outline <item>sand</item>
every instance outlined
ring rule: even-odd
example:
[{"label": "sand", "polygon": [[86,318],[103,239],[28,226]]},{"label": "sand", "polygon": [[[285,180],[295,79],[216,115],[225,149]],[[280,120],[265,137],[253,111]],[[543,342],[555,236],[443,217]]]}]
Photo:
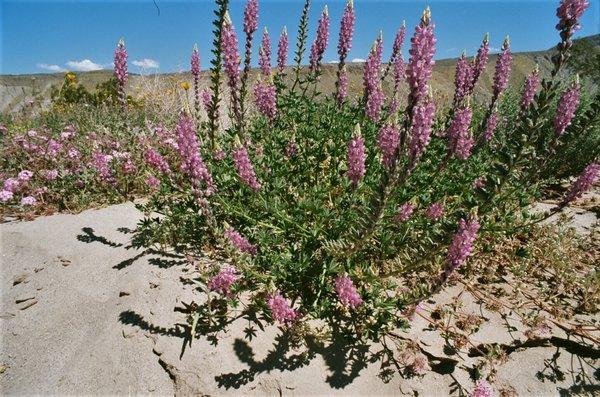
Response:
[{"label": "sand", "polygon": [[[446,356],[440,334],[429,330],[425,321],[418,316],[403,337],[419,340],[419,347],[431,357],[433,370],[423,377],[404,377],[397,374],[384,381],[381,376],[394,367],[383,366],[377,355],[383,347],[376,345],[348,348],[339,343],[327,345],[313,342],[309,351],[285,348],[286,342],[276,327],[265,324],[265,330],[256,329],[256,337],[248,338],[250,322],[238,319],[215,339],[201,337],[189,343],[187,315],[181,311],[193,301],[204,300],[190,281],[195,268],[178,255],[166,257],[130,248],[131,231],[141,216],[132,203],[77,214],[42,217],[30,222],[12,222],[0,224],[1,297],[0,310],[0,394],[52,394],[265,395],[396,395],[400,394],[441,395],[467,393],[474,386],[468,370],[481,358]],[[576,389],[578,372],[589,377],[588,391],[599,389],[598,356],[583,357],[572,348],[542,344],[513,351],[499,369],[494,387],[497,394],[500,389],[512,390],[520,395],[554,395]],[[489,320],[473,337],[479,342],[511,343],[516,339],[524,340],[522,324],[515,320],[513,333],[509,334],[498,314],[485,311],[469,294],[463,294],[464,309],[484,314]],[[458,287],[449,287],[427,304],[447,301],[458,292]],[[561,341],[567,338],[560,330],[552,330]],[[558,354],[553,364],[551,358]]]}]

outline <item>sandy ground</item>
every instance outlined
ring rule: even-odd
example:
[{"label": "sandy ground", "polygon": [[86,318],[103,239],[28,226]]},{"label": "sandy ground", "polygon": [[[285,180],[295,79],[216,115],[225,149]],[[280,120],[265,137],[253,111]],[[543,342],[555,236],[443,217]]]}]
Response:
[{"label": "sandy ground", "polygon": [[[184,259],[176,256],[164,257],[130,248],[130,233],[140,216],[131,203],[71,215],[56,215],[29,222],[0,223],[1,282],[0,323],[0,394],[44,394],[277,395],[388,395],[396,394],[443,395],[467,392],[474,386],[468,371],[480,358],[446,356],[440,335],[428,329],[426,321],[417,317],[405,337],[419,340],[421,348],[430,357],[433,370],[421,378],[407,378],[396,375],[384,382],[382,374],[395,368],[383,366],[377,355],[382,346],[348,348],[337,344],[323,345],[314,341],[309,352],[288,350],[279,330],[271,325],[249,338],[251,324],[245,320],[237,320],[215,340],[202,337],[189,344],[187,337],[187,316],[178,309],[202,299],[190,283],[194,270]],[[582,375],[589,378],[587,391],[600,390],[599,356],[581,357],[569,346],[542,345],[514,350],[500,368],[494,385],[496,394],[501,389],[511,390],[520,395],[556,395],[574,390]],[[515,327],[510,334],[497,314],[488,312],[468,294],[463,294],[464,310],[478,311],[490,319],[473,337],[479,342],[510,343],[523,337],[523,327],[517,320],[508,320]],[[457,293],[455,286],[436,296],[428,305],[446,301]],[[568,337],[555,330],[560,341]],[[299,359],[308,354],[307,364]]]}]

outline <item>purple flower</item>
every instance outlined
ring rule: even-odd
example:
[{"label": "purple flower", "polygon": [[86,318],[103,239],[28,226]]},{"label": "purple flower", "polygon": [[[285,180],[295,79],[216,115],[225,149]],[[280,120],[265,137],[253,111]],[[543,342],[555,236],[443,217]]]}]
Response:
[{"label": "purple flower", "polygon": [[14,194],[13,193],[12,191],[8,190],[0,190],[0,202],[2,202],[4,203],[12,199]]},{"label": "purple flower", "polygon": [[512,56],[510,49],[510,44],[509,39],[510,38],[506,37],[503,43],[502,50],[498,57],[496,64],[495,72],[493,80],[493,94],[494,98],[498,98],[505,89],[506,89],[511,70]]},{"label": "purple flower", "polygon": [[493,390],[491,386],[486,380],[482,379],[478,381],[477,382],[475,388],[470,394],[469,396],[472,397],[492,397],[493,393]]},{"label": "purple flower", "polygon": [[170,174],[171,170],[166,160],[156,151],[152,148],[149,148],[145,154],[145,159],[148,165],[153,167],[161,172],[165,174]]},{"label": "purple flower", "polygon": [[33,176],[33,172],[28,170],[24,170],[18,173],[18,180],[21,182],[25,182],[29,181],[32,177]]},{"label": "purple flower", "polygon": [[100,177],[102,181],[110,183],[114,182],[114,179],[112,171],[110,167],[110,163],[114,156],[104,154],[101,151],[95,150],[92,153],[92,166],[96,171]]},{"label": "purple flower", "polygon": [[433,57],[435,53],[435,46],[436,40],[434,36],[434,30],[435,26],[431,21],[431,14],[428,7],[423,13],[420,24],[416,28],[413,36],[411,40],[411,47],[409,51],[410,57],[406,70],[407,80],[409,86],[411,102],[415,104],[419,102],[421,98],[427,94],[427,88],[428,82],[431,76],[434,63]]},{"label": "purple flower", "polygon": [[381,85],[380,77],[380,72],[382,60],[383,43],[381,33],[380,33],[373,46],[365,63],[363,80],[364,84],[366,101],[366,115],[374,122],[379,121],[381,110],[384,100],[384,94]]},{"label": "purple flower", "polygon": [[278,46],[278,56],[277,60],[278,68],[279,73],[283,73],[287,61],[288,51],[288,36],[286,27],[284,26],[280,35]]},{"label": "purple flower", "polygon": [[428,207],[425,212],[426,217],[432,220],[436,220],[440,218],[444,215],[444,208],[442,204],[438,202],[435,202],[428,206]]},{"label": "purple flower", "polygon": [[345,99],[347,95],[348,85],[348,75],[346,65],[343,65],[339,72],[337,101],[340,105]]},{"label": "purple flower", "polygon": [[263,34],[261,45],[259,49],[259,63],[262,74],[266,77],[270,76],[271,70],[271,50],[272,52],[270,37],[267,28],[265,27]]},{"label": "purple flower", "polygon": [[34,197],[30,196],[26,196],[21,199],[21,205],[26,206],[34,206],[37,204],[37,200]]},{"label": "purple flower", "polygon": [[228,13],[226,13],[223,24],[221,39],[221,47],[223,58],[223,64],[228,80],[228,84],[230,89],[233,93],[237,92],[237,88],[240,77],[240,69],[239,71],[240,59],[238,49],[238,42],[234,27]]},{"label": "purple flower", "polygon": [[520,105],[522,110],[526,110],[533,101],[539,82],[539,74],[537,64],[536,67],[532,73],[526,78],[523,89]]},{"label": "purple flower", "polygon": [[16,178],[7,178],[3,183],[3,190],[12,192],[13,193],[17,191],[20,186],[20,181]]},{"label": "purple flower", "polygon": [[556,12],[557,17],[559,18],[559,22],[556,26],[556,29],[564,33],[565,37],[562,39],[569,39],[580,27],[579,20],[585,11],[589,6],[589,2],[586,0],[561,0]]},{"label": "purple flower", "polygon": [[565,132],[566,128],[570,125],[579,104],[580,96],[580,91],[578,82],[576,81],[562,94],[557,106],[557,110],[554,121],[554,126],[556,137],[560,137]]},{"label": "purple flower", "polygon": [[235,268],[231,266],[228,266],[221,269],[218,274],[213,277],[207,284],[207,287],[211,290],[219,293],[227,297],[232,297],[231,287],[240,277]]},{"label": "purple flower", "polygon": [[486,183],[486,178],[485,176],[481,176],[477,178],[472,182],[472,188],[474,189],[478,189],[484,187]]},{"label": "purple flower", "polygon": [[234,163],[236,169],[239,177],[246,185],[256,192],[260,190],[261,184],[257,179],[254,169],[249,157],[246,147],[244,145],[238,149],[233,151],[232,156]]},{"label": "purple flower", "polygon": [[125,46],[124,40],[122,38],[118,43],[114,55],[114,74],[117,80],[118,84],[118,94],[120,103],[123,108],[127,105],[127,100],[125,92],[125,85],[128,79],[127,60],[128,55]]},{"label": "purple flower", "polygon": [[496,129],[498,124],[499,118],[498,112],[495,109],[491,114],[487,120],[486,124],[486,128],[484,134],[484,139],[486,142],[491,140]]},{"label": "purple flower", "polygon": [[286,299],[279,293],[267,295],[267,305],[270,310],[273,317],[276,321],[284,325],[288,325],[294,322],[298,317],[297,311],[292,308],[290,302]]},{"label": "purple flower", "polygon": [[394,220],[398,222],[403,222],[407,221],[411,217],[413,213],[417,206],[411,203],[403,203],[399,208],[397,214],[394,216]]},{"label": "purple flower", "polygon": [[414,167],[421,156],[425,148],[429,143],[434,119],[435,109],[435,103],[429,99],[414,108],[413,115],[413,119],[409,144],[409,156],[410,168]]},{"label": "purple flower", "polygon": [[393,45],[392,50],[392,54],[389,62],[393,65],[394,81],[394,98],[398,94],[401,83],[404,81],[406,76],[404,60],[402,52],[402,47],[404,43],[406,32],[406,27],[404,21],[403,21],[402,25],[397,32]]},{"label": "purple flower", "polygon": [[600,176],[600,163],[593,162],[586,166],[586,167],[575,182],[573,183],[561,205],[563,206],[576,199],[580,197],[592,187],[598,180]]},{"label": "purple flower", "polygon": [[228,240],[230,244],[241,252],[246,253],[254,256],[257,252],[257,247],[249,242],[246,238],[241,235],[240,233],[233,229],[229,229],[223,234]]},{"label": "purple flower", "polygon": [[463,160],[467,159],[470,155],[474,142],[473,137],[471,136],[469,128],[471,123],[472,115],[471,108],[467,106],[456,111],[448,132],[448,148],[450,153]]},{"label": "purple flower", "polygon": [[355,15],[354,8],[352,0],[348,0],[341,19],[340,26],[339,38],[338,43],[338,52],[341,63],[345,60],[351,48],[355,22]]},{"label": "purple flower", "polygon": [[310,72],[315,73],[320,70],[320,66],[324,52],[327,46],[329,37],[329,25],[330,21],[327,6],[325,6],[322,13],[321,17],[318,23],[317,34],[315,40],[312,45],[309,58],[310,68]]},{"label": "purple flower", "polygon": [[285,153],[286,157],[290,158],[294,156],[296,154],[297,150],[297,145],[294,139],[290,139],[287,144],[285,149]]},{"label": "purple flower", "polygon": [[271,122],[275,121],[276,113],[276,87],[272,84],[267,83],[260,81],[256,83],[254,89],[255,103],[260,113],[264,116]]},{"label": "purple flower", "polygon": [[378,146],[382,154],[382,159],[384,166],[389,167],[391,164],[397,149],[399,143],[400,137],[400,133],[395,125],[383,125],[380,129],[377,141]]},{"label": "purple flower", "polygon": [[160,180],[155,177],[151,175],[146,178],[146,182],[149,187],[153,190],[157,189],[160,185]]},{"label": "purple flower", "polygon": [[466,56],[466,52],[463,52],[458,60],[456,64],[455,81],[455,85],[454,102],[455,106],[461,103],[466,96],[470,93],[470,89],[473,79],[473,69]]},{"label": "purple flower", "polygon": [[58,170],[54,169],[52,170],[50,170],[46,171],[45,176],[44,176],[47,181],[52,181],[56,179],[57,178],[59,173]]},{"label": "purple flower", "polygon": [[363,301],[353,284],[353,281],[347,276],[337,276],[334,281],[334,288],[340,302],[344,307],[356,308],[362,305]]},{"label": "purple flower", "polygon": [[479,221],[473,218],[468,221],[460,218],[458,231],[454,236],[446,256],[446,261],[447,265],[445,271],[445,276],[446,278],[457,268],[464,263],[467,258],[471,255],[473,244],[477,237],[477,233],[480,227]]},{"label": "purple flower", "polygon": [[202,103],[205,110],[208,110],[211,104],[212,98],[212,93],[210,89],[207,88],[202,91],[201,96]]},{"label": "purple flower", "polygon": [[479,48],[476,56],[473,63],[472,68],[472,73],[471,75],[472,79],[469,88],[469,94],[472,92],[479,78],[485,69],[488,58],[489,52],[489,34],[486,34],[483,39],[482,43]]},{"label": "purple flower", "polygon": [[358,185],[358,182],[362,179],[366,172],[365,166],[366,154],[364,139],[360,133],[360,127],[357,123],[354,134],[348,145],[348,177],[354,186]]},{"label": "purple flower", "polygon": [[258,26],[258,0],[248,0],[244,12],[244,18],[243,25],[244,31],[246,35],[251,35],[257,30]]},{"label": "purple flower", "polygon": [[193,48],[192,54],[190,59],[191,69],[191,73],[194,77],[195,79],[200,73],[200,58],[198,48],[196,44],[195,44]]},{"label": "purple flower", "polygon": [[207,168],[199,152],[199,145],[195,125],[193,119],[186,114],[182,112],[176,127],[175,132],[177,139],[178,151],[181,157],[181,170],[189,177],[191,182],[194,187],[198,187],[201,182],[205,182],[207,189],[205,194],[209,195],[213,192],[214,188],[212,177]]}]

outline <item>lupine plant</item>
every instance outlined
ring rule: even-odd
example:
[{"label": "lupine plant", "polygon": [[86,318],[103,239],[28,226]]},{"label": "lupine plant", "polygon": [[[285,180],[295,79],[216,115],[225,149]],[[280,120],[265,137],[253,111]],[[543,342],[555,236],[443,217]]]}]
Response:
[{"label": "lupine plant", "polygon": [[[505,38],[495,64],[491,99],[486,103],[474,103],[472,95],[488,62],[491,38],[486,34],[472,62],[465,53],[457,61],[454,98],[448,112],[439,112],[431,81],[436,49],[435,22],[428,7],[410,38],[409,59],[405,62],[401,53],[406,31],[404,22],[397,33],[388,65],[382,63],[384,40],[379,32],[364,64],[363,97],[355,103],[348,102],[346,58],[352,46],[356,6],[349,0],[340,18],[336,91],[328,97],[317,90],[323,55],[329,40],[330,15],[326,8],[322,11],[310,49],[308,74],[299,73],[307,49],[310,0],[305,1],[299,24],[294,73],[285,85],[288,38],[284,27],[277,45],[277,74],[272,76],[270,36],[265,28],[258,54],[261,75],[253,89],[257,113],[247,112],[244,104],[252,36],[258,25],[258,2],[249,0],[245,10],[246,56],[241,74],[237,36],[224,0],[217,1],[215,49],[216,59],[211,71],[213,96],[208,108],[215,110],[223,86],[228,86],[232,127],[216,132],[217,115],[209,110],[209,120],[196,128],[185,107],[174,130],[180,156],[168,165],[152,154],[158,191],[141,210],[163,215],[142,220],[136,236],[137,244],[171,246],[197,258],[215,254],[225,265],[200,268],[199,290],[208,295],[207,303],[194,313],[193,333],[198,322],[214,325],[238,306],[288,330],[316,318],[350,340],[376,340],[395,328],[404,326],[419,303],[453,279],[470,256],[478,254],[478,238],[501,235],[534,222],[526,210],[550,181],[542,172],[549,160],[561,157],[562,136],[577,134],[580,85],[576,77],[558,78],[568,59],[572,36],[588,3],[584,0],[562,0],[557,11],[560,40],[550,73],[544,77],[536,67],[525,81],[518,101],[505,101],[512,63],[509,39]],[[600,168],[594,155],[554,212],[577,198],[597,181]],[[399,98],[400,86],[406,84],[407,99]]]}]

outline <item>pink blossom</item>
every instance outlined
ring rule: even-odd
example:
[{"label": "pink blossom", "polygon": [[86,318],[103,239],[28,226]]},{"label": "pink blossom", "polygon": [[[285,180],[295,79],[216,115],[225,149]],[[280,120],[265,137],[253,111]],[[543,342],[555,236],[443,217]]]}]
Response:
[{"label": "pink blossom", "polygon": [[34,206],[37,204],[37,200],[34,197],[30,196],[26,196],[21,199],[21,205],[26,206]]},{"label": "pink blossom", "polygon": [[114,55],[114,76],[116,77],[118,84],[118,94],[121,105],[124,108],[127,104],[127,100],[125,92],[125,85],[128,79],[127,60],[128,55],[125,46],[123,39],[118,42]]},{"label": "pink blossom", "polygon": [[455,80],[454,85],[455,83],[454,104],[456,105],[460,104],[463,100],[470,92],[470,87],[473,80],[473,75],[474,71],[471,65],[468,61],[465,52],[463,52],[458,60],[456,64]]},{"label": "pink blossom", "polygon": [[427,217],[432,220],[436,220],[440,218],[444,215],[444,209],[443,205],[439,202],[435,202],[428,206],[428,207],[425,212],[426,217]]},{"label": "pink blossom", "polygon": [[50,170],[46,171],[45,176],[44,176],[47,181],[51,181],[55,180],[58,176],[58,170],[54,169],[52,170]]},{"label": "pink blossom", "polygon": [[221,40],[221,45],[224,69],[228,79],[228,84],[231,91],[236,92],[240,76],[240,69],[239,71],[240,59],[238,49],[238,42],[234,27],[228,13],[227,13],[224,20],[222,29]]},{"label": "pink blossom", "polygon": [[510,49],[510,43],[508,37],[506,37],[503,43],[502,50],[498,57],[496,64],[495,72],[493,80],[493,94],[494,98],[498,98],[502,92],[507,88],[508,82],[511,70],[512,56]]},{"label": "pink blossom", "polygon": [[298,317],[298,312],[292,308],[290,302],[286,299],[279,293],[267,295],[267,305],[270,310],[272,315],[275,320],[281,324],[285,325],[289,325],[295,321]]},{"label": "pink blossom", "polygon": [[380,76],[380,72],[382,60],[383,42],[380,34],[373,45],[373,46],[365,63],[363,80],[364,84],[364,93],[366,100],[366,115],[374,122],[378,122],[380,117],[381,108],[385,99],[381,84]]},{"label": "pink blossom", "polygon": [[585,0],[561,0],[556,12],[557,17],[559,18],[559,22],[556,26],[557,30],[561,31],[564,39],[569,39],[580,27],[579,20],[585,11],[589,6],[589,1]]},{"label": "pink blossom", "polygon": [[486,122],[486,128],[484,134],[484,139],[486,142],[491,140],[496,129],[498,124],[499,118],[498,111],[494,110],[489,117]]},{"label": "pink blossom", "polygon": [[539,74],[537,66],[534,70],[526,79],[524,85],[521,99],[520,106],[522,110],[526,110],[533,101],[539,82]]},{"label": "pink blossom", "polygon": [[457,268],[465,262],[467,258],[471,255],[473,244],[477,237],[477,233],[480,227],[479,221],[473,218],[468,221],[460,218],[458,231],[454,236],[446,256],[446,261],[447,265],[445,271],[445,276],[446,278]]},{"label": "pink blossom", "polygon": [[560,137],[565,132],[566,128],[570,125],[579,104],[580,96],[580,91],[578,83],[575,82],[562,94],[558,104],[554,122],[554,126],[556,137]]},{"label": "pink blossom", "polygon": [[102,181],[111,183],[114,182],[114,179],[112,171],[110,167],[110,163],[113,157],[105,154],[95,149],[92,153],[92,166],[96,171],[100,177]]},{"label": "pink blossom", "polygon": [[412,103],[418,103],[427,93],[428,82],[431,76],[435,62],[433,59],[435,52],[435,46],[436,40],[434,34],[435,25],[431,21],[431,15],[428,7],[424,12],[420,23],[415,29],[414,35],[411,40],[411,47],[409,51],[410,57],[406,70],[407,80],[410,90],[410,99]]},{"label": "pink blossom", "polygon": [[475,388],[470,394],[469,396],[472,397],[492,397],[493,393],[493,390],[491,386],[485,379],[480,379],[482,380],[477,381]]},{"label": "pink blossom", "polygon": [[223,160],[226,156],[226,155],[225,151],[221,150],[218,150],[214,152],[212,158],[213,156],[213,159],[218,161]]},{"label": "pink blossom", "polygon": [[586,167],[577,179],[571,186],[565,198],[562,203],[562,207],[563,206],[576,199],[580,197],[592,187],[598,180],[600,176],[600,163],[593,162],[586,166]]},{"label": "pink blossom", "polygon": [[214,187],[212,177],[207,168],[199,152],[199,145],[194,121],[186,114],[182,112],[176,127],[176,131],[178,150],[181,157],[181,169],[190,179],[193,186],[198,187],[200,182],[204,182],[207,187],[206,194],[212,194]]},{"label": "pink blossom", "polygon": [[481,177],[477,177],[472,183],[472,188],[474,189],[478,189],[484,187],[486,184],[486,177],[484,176],[479,176]]},{"label": "pink blossom", "polygon": [[152,148],[149,148],[145,154],[145,159],[148,165],[153,167],[161,172],[165,174],[170,174],[171,171],[167,161],[163,158],[164,157]]},{"label": "pink blossom", "polygon": [[257,247],[249,242],[246,238],[241,235],[240,233],[233,229],[229,229],[223,234],[228,240],[231,245],[236,248],[241,252],[246,253],[254,256],[257,252]]},{"label": "pink blossom", "polygon": [[20,182],[19,179],[15,178],[7,178],[3,183],[3,189],[7,191],[13,192],[13,193],[17,191],[20,186]]},{"label": "pink blossom", "polygon": [[232,155],[233,161],[239,177],[246,185],[256,192],[260,190],[261,184],[257,179],[254,169],[249,157],[246,147],[243,146],[238,149],[233,151]]},{"label": "pink blossom", "polygon": [[424,102],[416,106],[413,111],[413,117],[409,145],[409,160],[411,168],[415,165],[420,158],[426,147],[429,144],[435,112],[435,105],[433,101],[428,99]]},{"label": "pink blossom", "polygon": [[344,101],[347,95],[348,85],[348,75],[346,65],[344,65],[340,70],[339,72],[338,87],[337,102],[340,104]]},{"label": "pink blossom", "polygon": [[317,34],[315,40],[312,45],[309,57],[310,71],[314,73],[319,71],[323,55],[328,44],[329,34],[329,26],[330,20],[327,6],[325,6],[322,13],[321,17],[318,23]]},{"label": "pink blossom", "polygon": [[366,154],[364,139],[360,134],[360,128],[357,124],[354,135],[348,144],[348,177],[354,186],[358,185],[359,181],[363,178],[366,172],[365,166]]},{"label": "pink blossom", "polygon": [[78,159],[80,156],[80,152],[75,148],[70,148],[68,151],[67,156],[71,159]]},{"label": "pink blossom", "polygon": [[230,266],[228,266],[221,269],[218,274],[213,277],[207,284],[208,288],[213,291],[217,292],[227,297],[232,297],[231,287],[240,277],[235,268]]},{"label": "pink blossom", "polygon": [[271,72],[271,51],[272,53],[271,43],[268,31],[266,26],[263,33],[262,41],[259,50],[259,65],[263,76],[268,77]]},{"label": "pink blossom", "polygon": [[352,40],[354,32],[355,19],[355,15],[354,8],[352,0],[348,0],[340,21],[340,28],[338,44],[338,54],[341,61],[345,60],[352,46]]},{"label": "pink blossom", "polygon": [[0,202],[2,202],[4,203],[12,199],[14,194],[13,193],[12,191],[8,190],[0,190]]},{"label": "pink blossom", "polygon": [[212,93],[210,89],[204,89],[201,94],[201,98],[204,109],[208,111],[209,108],[211,104],[212,98]]},{"label": "pink blossom", "polygon": [[255,103],[260,113],[268,119],[271,123],[275,121],[276,115],[276,88],[274,84],[267,83],[260,81],[254,86],[254,91]]},{"label": "pink blossom", "polygon": [[361,297],[358,293],[354,285],[352,280],[347,276],[337,276],[334,281],[334,288],[340,302],[343,306],[348,307],[355,308],[362,305],[363,301]]},{"label": "pink blossom", "polygon": [[377,142],[379,148],[382,154],[382,158],[383,164],[388,168],[391,164],[399,144],[400,137],[400,133],[397,127],[393,125],[383,125],[380,129]]},{"label": "pink blossom", "polygon": [[283,27],[278,43],[278,54],[277,61],[278,69],[279,73],[283,73],[287,61],[288,51],[288,44],[289,46],[287,30],[285,26]]},{"label": "pink blossom", "polygon": [[472,116],[471,108],[467,106],[456,111],[448,132],[448,148],[450,153],[463,160],[467,159],[471,155],[471,150],[474,144],[474,140],[470,132],[470,127]]},{"label": "pink blossom", "polygon": [[26,182],[30,180],[33,175],[33,172],[28,170],[22,170],[18,175],[18,180],[21,182]]},{"label": "pink blossom", "polygon": [[190,60],[191,69],[191,73],[194,77],[195,79],[200,73],[200,58],[198,49],[197,45],[194,45],[192,53]]},{"label": "pink blossom", "polygon": [[296,153],[297,149],[297,145],[294,139],[290,139],[287,144],[285,150],[286,157],[290,158],[294,156]]},{"label": "pink blossom", "polygon": [[258,0],[248,0],[245,7],[244,12],[243,28],[246,35],[251,35],[257,30],[258,26]]},{"label": "pink blossom", "polygon": [[155,177],[151,175],[150,175],[146,178],[146,182],[149,187],[153,190],[157,189],[160,185],[160,180]]},{"label": "pink blossom", "polygon": [[394,217],[394,220],[398,222],[404,222],[410,219],[416,208],[416,205],[415,205],[411,203],[403,203],[399,208],[397,213]]},{"label": "pink blossom", "polygon": [[486,34],[483,39],[482,43],[479,48],[476,56],[473,63],[471,76],[472,78],[471,82],[469,86],[469,94],[472,93],[475,86],[479,78],[485,69],[489,54],[489,36],[490,35]]}]

